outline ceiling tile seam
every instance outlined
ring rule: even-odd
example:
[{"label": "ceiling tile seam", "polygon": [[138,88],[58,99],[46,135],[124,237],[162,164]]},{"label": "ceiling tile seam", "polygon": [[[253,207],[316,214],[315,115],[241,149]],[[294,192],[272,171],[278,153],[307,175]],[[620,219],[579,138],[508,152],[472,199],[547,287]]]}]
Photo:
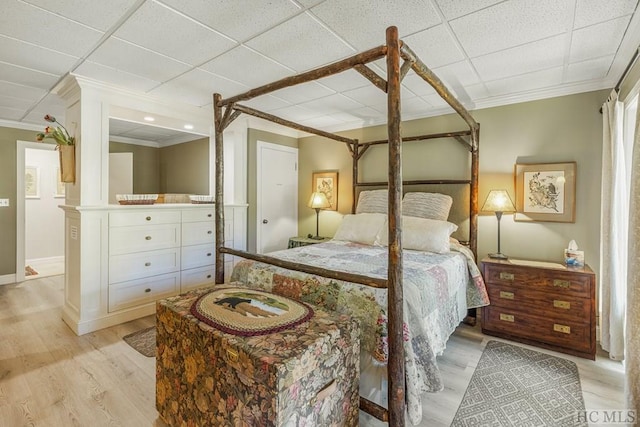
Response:
[{"label": "ceiling tile seam", "polygon": [[[463,56],[465,61],[475,75],[477,79],[486,91],[488,91],[488,87],[486,85],[484,80],[471,60],[470,55],[466,51],[463,46],[449,22],[444,15],[439,5],[435,0],[431,0],[432,5],[442,20],[444,28],[451,38],[453,42],[460,51]],[[458,62],[454,62],[448,65],[454,64]],[[467,94],[470,100],[472,98]],[[495,6],[495,4],[487,7]],[[482,10],[487,8],[483,8]],[[472,12],[474,13],[478,11]]]},{"label": "ceiling tile seam", "polygon": [[88,50],[88,52],[82,56],[70,67],[68,71],[61,76],[47,91],[45,95],[41,97],[39,101],[30,108],[20,120],[24,120],[42,100],[51,93],[54,88],[63,80],[66,74],[71,74],[113,34],[125,22],[142,6],[146,0],[137,0],[108,30],[104,32],[100,38],[92,48]]},{"label": "ceiling tile seam", "polygon": [[0,32],[0,37],[3,37],[17,42],[22,43],[54,53],[59,55],[63,55],[71,58],[78,59],[79,57],[47,47],[24,40],[15,38],[8,35]]},{"label": "ceiling tile seam", "polygon": [[[43,74],[54,77],[58,77],[60,75],[59,74],[38,70],[28,67],[20,65],[13,63],[11,63],[0,60],[0,64],[3,64],[8,65],[12,67],[19,68],[24,70],[28,70],[36,73]],[[45,90],[47,89],[42,89]]]},{"label": "ceiling tile seam", "polygon": [[99,29],[90,26],[86,24],[63,15],[55,11],[49,10],[35,4],[30,3],[23,0],[17,0],[21,3],[29,7],[35,8],[40,10],[46,13],[53,15],[66,21],[72,22],[85,28],[101,33],[103,33],[103,31]]},{"label": "ceiling tile seam", "polygon": [[[630,30],[632,21],[632,18],[630,18],[626,28],[623,34],[620,42],[615,52],[614,56],[614,60],[611,64],[609,70],[606,75],[608,75],[615,62],[615,57],[617,57],[619,52],[626,37]],[[622,69],[620,74],[624,73],[624,69],[623,71]],[[636,9],[634,9],[634,13],[637,9],[637,5],[636,4]],[[640,50],[640,45],[636,48]],[[625,61],[625,65],[627,61]],[[615,79],[617,80],[619,77]]]},{"label": "ceiling tile seam", "polygon": [[[619,75],[615,77],[613,85],[611,87],[616,84],[617,81],[624,71],[628,62],[635,53],[640,47],[637,42],[640,41],[640,15],[636,14],[638,6],[637,3],[632,18],[630,19],[624,34],[622,40],[615,53],[614,59],[607,74],[608,76],[613,72],[619,73]],[[623,58],[624,50],[628,51],[628,56]],[[631,39],[634,39],[637,43],[630,45]],[[632,48],[632,51],[628,50]]]},{"label": "ceiling tile seam", "polygon": [[[470,15],[472,15],[485,10],[495,7],[504,3],[507,3],[513,0],[502,0],[504,1],[497,2],[487,6],[472,11],[456,17],[451,19],[447,19],[446,21],[449,22],[461,19]],[[433,0],[431,1],[435,1],[437,0]],[[450,0],[446,0],[444,1],[448,1]]]},{"label": "ceiling tile seam", "polygon": [[564,49],[562,80],[561,80],[564,84],[568,78],[568,69],[570,61],[572,40],[573,38],[573,32],[572,30],[574,26],[577,2],[579,0],[574,0],[569,6],[567,11],[566,22],[566,31]]},{"label": "ceiling tile seam", "polygon": [[[110,65],[106,65],[87,59],[82,63],[93,64],[114,71],[119,74],[123,74],[126,75],[145,80],[150,82],[161,83],[157,81],[157,80],[131,72],[116,68]],[[68,74],[74,75],[78,75],[83,76],[75,70]],[[84,76],[87,78],[92,78],[90,77]],[[102,82],[108,84],[108,82]]]}]

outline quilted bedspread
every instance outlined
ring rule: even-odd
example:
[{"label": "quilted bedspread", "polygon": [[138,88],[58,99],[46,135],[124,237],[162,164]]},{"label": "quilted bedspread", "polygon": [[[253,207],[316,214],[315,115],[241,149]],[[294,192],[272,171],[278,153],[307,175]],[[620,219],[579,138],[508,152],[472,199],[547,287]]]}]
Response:
[{"label": "quilted bedspread", "polygon": [[[422,416],[421,395],[425,392],[442,391],[443,385],[435,357],[443,352],[448,338],[461,321],[458,308],[459,292],[466,292],[467,308],[487,306],[489,299],[479,270],[469,249],[456,243],[451,243],[451,252],[442,254],[405,250],[403,260],[403,284],[404,300],[403,321],[407,404],[410,421],[415,424],[419,423]],[[380,364],[386,363],[388,356],[387,323],[387,290],[336,280],[285,269],[245,259],[237,264],[233,271],[231,280],[252,288],[265,290],[342,313],[347,313],[359,320],[361,328],[361,349],[369,354]],[[387,248],[333,240],[328,242],[270,253],[274,257],[293,262],[380,278],[387,278]]]}]

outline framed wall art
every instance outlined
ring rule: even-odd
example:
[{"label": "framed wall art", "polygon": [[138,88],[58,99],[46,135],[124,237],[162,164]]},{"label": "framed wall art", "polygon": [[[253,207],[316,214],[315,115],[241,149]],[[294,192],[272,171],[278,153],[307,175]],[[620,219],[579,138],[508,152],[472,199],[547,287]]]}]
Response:
[{"label": "framed wall art", "polygon": [[519,221],[575,222],[576,162],[567,162],[565,163],[521,164],[515,164],[516,211],[515,220]]},{"label": "framed wall art", "polygon": [[318,172],[313,172],[312,177],[312,192],[319,192],[324,193],[330,203],[330,207],[326,209],[336,211],[338,202],[338,171],[320,171]]},{"label": "framed wall art", "polygon": [[25,176],[24,180],[25,192],[25,198],[39,198],[39,168],[34,166],[25,166]]}]

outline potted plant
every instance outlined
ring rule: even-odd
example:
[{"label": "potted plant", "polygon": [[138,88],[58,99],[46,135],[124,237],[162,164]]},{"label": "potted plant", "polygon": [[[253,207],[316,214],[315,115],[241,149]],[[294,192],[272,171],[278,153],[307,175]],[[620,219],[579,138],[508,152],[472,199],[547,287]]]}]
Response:
[{"label": "potted plant", "polygon": [[38,141],[42,141],[46,138],[51,138],[55,140],[60,156],[60,160],[61,182],[75,183],[75,138],[69,134],[66,128],[55,119],[55,117],[48,114],[44,116],[44,120],[48,122],[57,124],[59,126],[46,126],[44,133],[39,133],[35,136]]}]

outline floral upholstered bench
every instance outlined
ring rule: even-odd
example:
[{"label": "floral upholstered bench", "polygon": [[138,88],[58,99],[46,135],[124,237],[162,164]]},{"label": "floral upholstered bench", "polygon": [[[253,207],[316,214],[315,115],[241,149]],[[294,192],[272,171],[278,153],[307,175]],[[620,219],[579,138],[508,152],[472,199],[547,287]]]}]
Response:
[{"label": "floral upholstered bench", "polygon": [[195,290],[182,295],[158,301],[156,319],[157,331],[156,406],[163,420],[171,426],[187,425],[214,426],[354,426],[358,424],[359,389],[359,326],[350,316],[332,314],[270,293],[225,285]]}]

